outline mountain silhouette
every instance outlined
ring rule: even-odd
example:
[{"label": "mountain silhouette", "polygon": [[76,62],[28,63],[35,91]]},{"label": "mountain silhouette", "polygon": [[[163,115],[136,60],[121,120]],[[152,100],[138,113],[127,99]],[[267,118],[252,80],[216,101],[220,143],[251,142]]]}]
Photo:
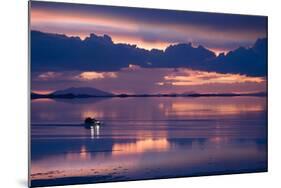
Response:
[{"label": "mountain silhouette", "polygon": [[73,95],[75,96],[80,95],[97,96],[111,96],[114,94],[107,92],[94,88],[90,87],[72,87],[62,90],[58,90],[50,94],[53,95]]},{"label": "mountain silhouette", "polygon": [[71,88],[63,90],[62,90],[49,94],[39,94],[32,92],[31,95],[31,99],[47,98],[56,99],[66,99],[83,98],[81,99],[88,98],[109,98],[116,97],[120,98],[135,97],[219,97],[217,96],[223,97],[244,96],[253,96],[262,97],[267,96],[267,93],[263,92],[251,93],[198,93],[194,92],[176,93],[164,94],[166,93],[152,94],[113,94],[105,92],[92,88]]}]

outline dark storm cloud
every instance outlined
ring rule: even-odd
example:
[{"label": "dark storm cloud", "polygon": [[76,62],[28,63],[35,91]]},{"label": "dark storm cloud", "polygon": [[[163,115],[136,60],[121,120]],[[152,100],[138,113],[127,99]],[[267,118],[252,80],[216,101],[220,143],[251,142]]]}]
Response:
[{"label": "dark storm cloud", "polygon": [[244,74],[252,76],[266,76],[267,72],[267,39],[259,39],[252,48],[244,48],[242,47],[232,51],[227,54],[216,57],[214,53],[202,46],[194,47],[190,44],[179,44],[171,45],[164,50],[147,50],[135,47],[137,45],[119,44],[114,44],[109,35],[99,36],[93,34],[83,41],[77,37],[68,37],[64,35],[48,34],[36,31],[31,31],[31,65],[32,71],[106,71],[119,70],[127,67],[131,64],[137,65],[141,67],[160,68],[178,68],[183,67],[197,70],[212,71],[223,73],[233,73]]}]

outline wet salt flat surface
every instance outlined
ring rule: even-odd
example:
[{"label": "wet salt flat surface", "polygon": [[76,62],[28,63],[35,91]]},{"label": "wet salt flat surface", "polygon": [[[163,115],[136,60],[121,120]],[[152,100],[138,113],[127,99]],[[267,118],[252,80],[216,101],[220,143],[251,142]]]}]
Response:
[{"label": "wet salt flat surface", "polygon": [[[40,99],[32,100],[31,108],[32,112],[31,123],[31,178],[33,186],[100,182],[173,177],[184,176],[207,175],[225,173],[258,172],[267,170],[267,113],[265,97],[220,97],[176,98],[115,98],[99,100],[95,99],[80,99],[62,100]],[[85,129],[81,124],[85,118],[91,116],[103,121],[104,125],[90,129]]]}]

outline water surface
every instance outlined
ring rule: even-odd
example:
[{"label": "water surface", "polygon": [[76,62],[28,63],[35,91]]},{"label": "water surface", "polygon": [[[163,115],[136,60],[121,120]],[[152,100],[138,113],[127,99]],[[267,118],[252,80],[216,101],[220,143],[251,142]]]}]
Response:
[{"label": "water surface", "polygon": [[[187,97],[149,98],[62,99],[58,100],[48,99],[40,99],[32,100],[31,109],[31,177],[33,186],[85,183],[173,177],[206,175],[226,173],[258,172],[267,170],[267,105],[265,97],[201,97],[195,98]],[[86,117],[94,117],[102,121],[105,125],[92,129],[85,129],[81,124]]]}]

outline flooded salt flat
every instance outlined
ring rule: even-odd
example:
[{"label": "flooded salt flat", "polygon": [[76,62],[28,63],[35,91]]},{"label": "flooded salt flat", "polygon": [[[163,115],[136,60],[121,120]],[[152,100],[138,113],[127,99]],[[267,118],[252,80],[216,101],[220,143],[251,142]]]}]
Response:
[{"label": "flooded salt flat", "polygon": [[[225,173],[259,172],[267,170],[267,106],[265,97],[205,97],[191,98],[185,97],[153,98],[142,98],[73,99],[56,100],[48,99],[40,99],[32,100],[31,109],[31,171],[32,185],[36,186],[47,185],[59,185],[65,183],[85,183],[139,179],[165,178],[169,177],[207,175]],[[85,129],[81,124],[85,118],[91,116],[103,121],[104,125],[90,129]]]}]

